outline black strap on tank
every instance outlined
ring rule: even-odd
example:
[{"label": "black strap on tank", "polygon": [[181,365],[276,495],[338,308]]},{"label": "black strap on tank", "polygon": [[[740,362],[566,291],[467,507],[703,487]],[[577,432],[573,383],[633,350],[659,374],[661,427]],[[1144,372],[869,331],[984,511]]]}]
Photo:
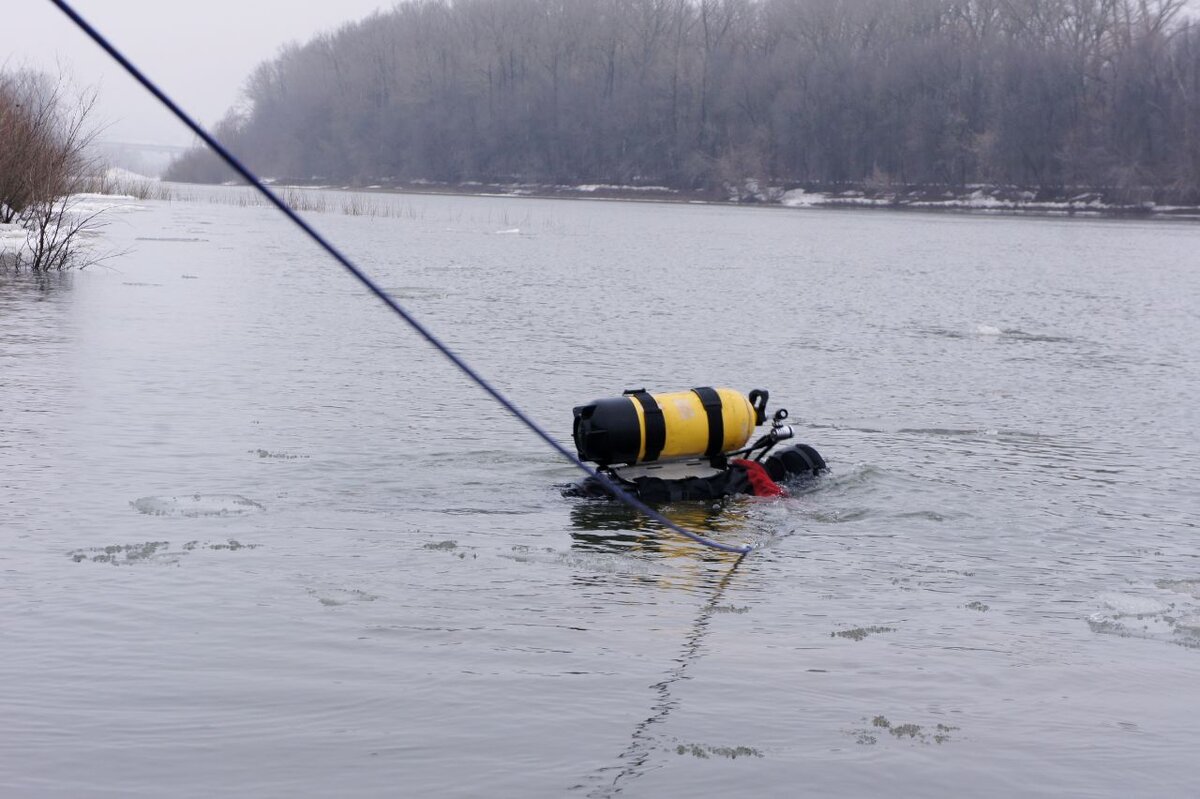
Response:
[{"label": "black strap on tank", "polygon": [[717,391],[710,387],[699,387],[691,389],[700,399],[707,415],[708,427],[708,445],[705,453],[705,457],[712,457],[723,452],[724,433],[722,401]]},{"label": "black strap on tank", "polygon": [[657,460],[665,444],[666,433],[664,415],[655,398],[649,393],[643,389],[636,391],[626,392],[638,401],[643,411],[645,434],[645,449],[644,462],[649,462]]}]

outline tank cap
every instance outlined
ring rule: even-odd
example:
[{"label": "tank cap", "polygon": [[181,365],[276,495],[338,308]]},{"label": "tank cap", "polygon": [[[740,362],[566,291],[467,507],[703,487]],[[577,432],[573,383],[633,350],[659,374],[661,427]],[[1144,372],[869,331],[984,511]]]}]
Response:
[{"label": "tank cap", "polygon": [[769,392],[761,389],[755,389],[749,392],[748,399],[755,413],[755,425],[762,425],[766,420],[766,407],[769,396]]}]

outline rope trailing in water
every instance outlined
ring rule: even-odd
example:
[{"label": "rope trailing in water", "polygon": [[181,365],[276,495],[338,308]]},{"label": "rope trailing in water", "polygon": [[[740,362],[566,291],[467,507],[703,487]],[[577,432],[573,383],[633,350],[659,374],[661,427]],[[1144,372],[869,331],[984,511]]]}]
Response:
[{"label": "rope trailing in water", "polygon": [[396,301],[339,250],[305,221],[237,158],[186,113],[102,34],[78,14],[66,0],[49,0],[55,5],[181,121],[237,173],[332,257],[366,288],[400,317],[415,331],[512,415],[563,457],[590,476],[596,479],[618,499],[674,532],[703,545],[722,551],[744,554],[752,550],[750,546],[735,546],[716,541],[677,525],[629,493],[602,473],[590,467],[568,450],[511,401]]}]

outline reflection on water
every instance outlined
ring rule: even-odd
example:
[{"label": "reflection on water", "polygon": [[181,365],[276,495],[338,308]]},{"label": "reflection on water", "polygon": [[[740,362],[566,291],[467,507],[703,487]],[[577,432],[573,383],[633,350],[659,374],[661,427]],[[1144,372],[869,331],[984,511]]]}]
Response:
[{"label": "reflection on water", "polygon": [[[572,524],[581,531],[648,531],[658,529],[658,525],[627,505],[613,501],[581,499],[568,499]],[[659,506],[658,509],[669,521],[707,536],[714,536],[724,533],[737,532],[739,516],[737,508],[740,498],[728,498],[715,502],[682,502]],[[580,540],[590,540],[598,536],[590,536]]]},{"label": "reflection on water", "polygon": [[44,299],[46,295],[61,291],[69,290],[73,284],[75,273],[70,271],[36,272],[6,270],[0,267],[0,306],[8,310],[14,310],[21,306]]},{"label": "reflection on water", "polygon": [[[570,497],[565,500],[569,505],[573,541],[579,546],[626,549],[630,547],[640,547],[669,554],[679,552],[694,556],[696,547],[691,542],[680,540],[677,534],[664,529],[635,510],[619,502],[603,499]],[[764,527],[763,520],[755,512],[756,507],[778,505],[782,500],[735,495],[712,501],[686,501],[657,505],[656,509],[674,524],[709,538],[727,543],[742,543],[758,541],[772,532]],[[794,478],[783,484],[788,496],[799,497],[818,491],[831,479],[826,473],[820,477]]]},{"label": "reflection on water", "polygon": [[[591,783],[599,783],[586,792],[588,797],[610,797],[625,791],[633,781],[644,774],[656,752],[664,749],[659,728],[667,722],[670,714],[680,706],[681,700],[672,693],[676,684],[688,678],[689,671],[702,656],[704,640],[710,627],[711,619],[718,609],[729,585],[746,556],[738,555],[712,588],[708,598],[685,635],[678,654],[662,679],[652,685],[653,699],[650,715],[635,725],[630,735],[628,746],[616,758],[616,764],[604,766],[591,775]],[[575,787],[582,790],[590,786],[586,783]],[[747,748],[747,753],[758,753]],[[733,554],[718,552],[723,555]]]}]

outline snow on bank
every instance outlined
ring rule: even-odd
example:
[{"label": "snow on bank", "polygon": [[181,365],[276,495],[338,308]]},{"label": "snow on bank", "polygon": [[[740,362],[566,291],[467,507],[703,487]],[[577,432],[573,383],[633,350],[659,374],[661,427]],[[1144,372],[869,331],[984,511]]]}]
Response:
[{"label": "snow on bank", "polygon": [[[879,184],[838,187],[791,187],[766,185],[754,179],[726,185],[723,191],[676,189],[661,185],[504,183],[471,181],[453,183],[419,179],[399,182],[389,178],[366,187],[268,178],[263,181],[286,193],[285,200],[301,211],[326,211],[338,204],[323,195],[307,204],[308,191],[457,194],[492,197],[566,198],[611,201],[639,201],[762,205],[801,209],[850,209],[939,210],[987,214],[1086,216],[1129,216],[1200,220],[1200,206],[1157,205],[1149,202],[1119,202],[1107,199],[1102,190],[1082,190],[1056,197],[1049,191],[1034,191],[1017,187],[975,184],[959,188],[898,186]],[[109,170],[114,180],[100,188],[114,202],[112,207],[130,211],[138,208],[131,200],[196,200],[196,196],[181,190],[180,184],[166,183],[125,170]],[[392,215],[356,201],[342,203],[343,212],[357,215]],[[225,185],[249,192],[246,185],[232,180]],[[238,199],[237,204],[262,204],[261,200]]]},{"label": "snow on bank", "polygon": [[17,252],[24,248],[29,239],[30,233],[23,228],[17,225],[11,224],[0,224],[0,253],[11,252]]},{"label": "snow on bank", "polygon": [[789,190],[770,189],[754,194],[754,201],[769,204],[773,201],[790,208],[880,208],[965,211],[989,213],[1088,215],[1094,216],[1132,214],[1186,218],[1200,218],[1200,207],[1188,206],[1157,205],[1151,202],[1131,203],[1106,202],[1102,194],[1095,192],[1085,192],[1064,198],[1038,200],[1034,191],[975,186],[961,192],[945,191],[939,194],[921,190],[881,191],[870,195],[860,190],[838,191],[810,191],[800,188]]},{"label": "snow on bank", "polygon": [[642,192],[677,193],[677,190],[662,186],[646,186],[603,184],[584,184],[571,187],[564,187],[577,192],[593,193],[600,191],[623,192]]},{"label": "snow on bank", "polygon": [[79,215],[91,215],[113,211],[125,212],[146,210],[145,206],[138,204],[139,200],[136,196],[125,194],[93,193],[79,193],[71,196],[67,201],[66,208],[68,213]]},{"label": "snow on bank", "polygon": [[780,204],[786,207],[793,207],[797,208],[812,207],[818,206],[827,201],[828,195],[820,193],[812,193],[808,192],[803,189],[794,189],[783,193],[780,200]]},{"label": "snow on bank", "polygon": [[[56,204],[56,209],[63,214],[64,227],[57,235],[61,236],[74,229],[70,236],[79,235],[81,239],[89,239],[101,235],[106,216],[114,212],[126,212],[146,210],[146,206],[140,205],[136,197],[124,195],[81,193],[72,195]],[[39,244],[34,230],[18,224],[0,224],[0,255],[7,255],[20,260],[34,252]]]},{"label": "snow on bank", "polygon": [[[938,187],[861,186],[840,188],[766,186],[751,178],[738,184],[727,184],[721,193],[675,189],[666,186],[601,184],[562,185],[525,183],[483,184],[475,182],[436,185],[452,192],[456,190],[488,196],[526,197],[584,197],[608,200],[648,200],[702,204],[723,203],[775,206],[803,209],[817,208],[910,209],[1005,214],[1104,216],[1141,216],[1200,220],[1200,206],[1159,205],[1149,202],[1108,201],[1102,191],[1082,190],[1060,197],[1010,186],[972,185],[955,189]],[[400,191],[416,189],[418,182],[394,187]],[[426,181],[422,187],[434,185]]]}]

